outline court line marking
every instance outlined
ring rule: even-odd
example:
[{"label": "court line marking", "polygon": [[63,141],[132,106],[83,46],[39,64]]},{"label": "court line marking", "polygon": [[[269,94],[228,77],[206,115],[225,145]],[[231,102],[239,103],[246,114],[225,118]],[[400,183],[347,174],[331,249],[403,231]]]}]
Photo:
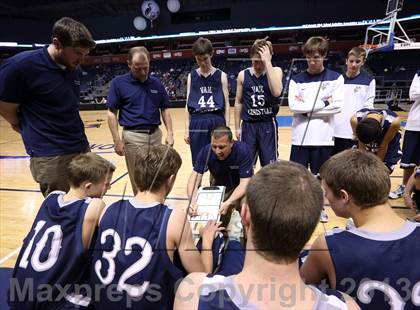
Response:
[{"label": "court line marking", "polygon": [[21,247],[19,247],[17,248],[11,252],[1,259],[0,260],[0,265],[1,265],[14,256],[20,251]]},{"label": "court line marking", "polygon": [[[31,157],[28,155],[0,155],[0,159],[27,159]],[[101,151],[97,152],[93,151],[93,153],[98,154],[107,154],[116,153],[113,151]]]}]

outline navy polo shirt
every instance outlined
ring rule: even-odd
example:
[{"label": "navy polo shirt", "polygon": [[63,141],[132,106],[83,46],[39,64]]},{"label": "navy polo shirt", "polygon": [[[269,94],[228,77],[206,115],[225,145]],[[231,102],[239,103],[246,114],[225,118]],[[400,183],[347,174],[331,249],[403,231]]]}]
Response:
[{"label": "navy polo shirt", "polygon": [[[208,169],[214,178],[216,183],[215,185],[223,185],[230,189],[234,188],[238,186],[241,178],[247,178],[253,176],[253,163],[251,157],[249,148],[246,144],[239,141],[234,141],[231,153],[225,160],[218,160],[211,148],[211,144],[209,144],[202,149],[199,153],[193,170],[203,175]],[[209,155],[208,162],[206,166],[206,160]]]},{"label": "navy polo shirt", "polygon": [[0,67],[0,100],[7,102],[19,104],[19,116],[23,141],[27,152],[31,156],[52,156],[76,153],[86,150],[89,145],[84,130],[84,126],[79,113],[80,78],[81,73],[80,69],[72,70],[61,69],[51,58],[46,47],[37,50],[22,52],[6,60]]},{"label": "navy polo shirt", "polygon": [[149,76],[147,80],[142,82],[134,78],[131,72],[115,77],[112,81],[107,100],[107,105],[109,109],[119,109],[119,122],[120,126],[130,126],[130,127],[142,125],[160,125],[160,109],[165,109],[169,107],[169,98],[163,85],[159,79],[155,77]]}]

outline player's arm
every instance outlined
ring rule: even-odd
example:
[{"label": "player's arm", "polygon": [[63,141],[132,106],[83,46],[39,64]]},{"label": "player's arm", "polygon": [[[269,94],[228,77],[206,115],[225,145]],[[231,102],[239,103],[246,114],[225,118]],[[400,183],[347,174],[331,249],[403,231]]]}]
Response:
[{"label": "player's arm", "polygon": [[[417,186],[416,182],[420,183],[420,177],[419,179],[418,177],[416,181],[416,171],[414,171],[412,175],[410,177],[406,184],[403,196],[405,205],[410,208],[414,211],[417,209],[415,204],[412,198],[412,194],[414,190]],[[419,186],[420,189],[420,184],[417,185]]]},{"label": "player's arm", "polygon": [[283,87],[282,83],[283,73],[281,68],[279,67],[273,67],[270,61],[269,66],[266,66],[266,70],[270,91],[274,98],[275,97],[280,97]]},{"label": "player's arm", "polygon": [[310,251],[308,256],[304,262],[300,269],[300,274],[305,283],[310,284],[318,284],[324,279],[328,277],[331,287],[334,288],[336,287],[336,276],[334,267],[324,235],[320,235],[313,244]]},{"label": "player's arm", "polygon": [[188,309],[196,310],[198,309],[199,297],[200,288],[199,287],[206,277],[206,273],[193,273],[184,278],[178,287],[177,292],[176,290],[174,305],[173,309],[176,310],[190,310]]},{"label": "player's arm", "polygon": [[174,144],[173,129],[171,116],[169,110],[169,108],[164,108],[166,109],[161,109],[161,114],[163,122],[167,131],[167,136],[166,141],[165,141],[167,145],[173,146]]},{"label": "player's arm", "polygon": [[356,133],[356,129],[358,122],[356,114],[355,114],[351,117],[350,122],[353,133],[353,140],[357,140],[358,142],[358,148],[364,151],[366,151],[366,147],[363,143],[358,140]]},{"label": "player's arm", "polygon": [[82,238],[83,244],[85,249],[89,248],[89,246],[92,240],[93,235],[105,208],[105,204],[102,200],[97,198],[93,198],[87,208],[84,219],[82,229]]},{"label": "player's arm", "polygon": [[241,138],[241,116],[242,104],[243,88],[244,74],[244,70],[240,71],[237,77],[237,84],[235,100],[234,111],[234,116],[235,130],[236,138],[239,139]]},{"label": "player's arm", "polygon": [[221,80],[222,84],[222,88],[224,97],[225,107],[225,118],[226,126],[229,126],[230,120],[230,110],[229,97],[228,82],[226,73],[222,72]]},{"label": "player's arm", "polygon": [[288,98],[289,108],[293,113],[298,114],[304,114],[308,113],[315,112],[325,107],[327,103],[319,99],[315,101],[315,98],[312,98],[312,100],[308,100],[303,98],[299,90],[299,85],[292,79],[289,84],[289,92]]},{"label": "player's arm", "polygon": [[369,85],[368,92],[367,92],[365,100],[363,104],[363,108],[367,108],[372,109],[374,108],[374,103],[376,91],[376,82],[373,78]]},{"label": "player's arm", "polygon": [[359,310],[361,309],[355,300],[350,296],[344,293],[342,293],[342,295],[345,301],[348,308],[346,309],[351,310]]},{"label": "player's arm", "polygon": [[188,180],[187,188],[187,192],[188,198],[192,200],[193,201],[195,201],[197,190],[201,184],[202,180],[203,174],[197,172],[193,170]]},{"label": "player's arm", "polygon": [[185,127],[184,140],[188,145],[190,142],[189,133],[190,115],[189,111],[188,110],[188,100],[190,92],[191,76],[191,74],[188,74],[187,81],[186,103],[185,108]]},{"label": "player's arm", "polygon": [[334,88],[332,92],[330,97],[324,98],[321,99],[325,103],[325,107],[319,110],[314,113],[314,116],[328,116],[339,113],[342,109],[344,102],[344,79],[342,75],[340,75],[338,79],[334,81]]},{"label": "player's arm", "polygon": [[213,262],[212,245],[216,231],[217,232],[223,229],[219,228],[220,224],[213,221],[209,221],[203,230],[202,239],[202,249],[200,254],[193,241],[192,229],[189,223],[186,212],[181,208],[175,208],[172,212],[168,222],[167,234],[169,250],[177,249],[183,266],[188,273],[197,272],[204,272],[211,273],[213,268]]},{"label": "player's arm", "polygon": [[240,178],[240,181],[238,185],[234,190],[228,199],[222,203],[219,210],[220,214],[225,214],[229,207],[231,205],[235,202],[241,199],[245,196],[246,189],[249,182],[251,178],[249,177],[247,178]]},{"label": "player's arm", "polygon": [[267,76],[268,80],[269,88],[271,93],[274,97],[278,97],[281,95],[282,87],[282,72],[281,68],[277,67],[273,67],[271,60],[272,60],[272,55],[268,45],[263,45],[265,46],[260,47],[258,52],[261,58],[264,63]]},{"label": "player's arm", "polygon": [[0,115],[11,125],[12,129],[19,133],[20,133],[20,121],[18,116],[18,112],[19,104],[6,102],[0,100]]},{"label": "player's arm", "polygon": [[415,101],[420,100],[420,77],[417,73],[414,77],[410,87],[409,94],[410,100]]},{"label": "player's arm", "polygon": [[391,124],[387,132],[384,137],[382,142],[377,152],[377,156],[383,161],[386,155],[388,148],[388,146],[391,141],[395,136],[399,130],[400,128],[400,118],[396,117]]}]

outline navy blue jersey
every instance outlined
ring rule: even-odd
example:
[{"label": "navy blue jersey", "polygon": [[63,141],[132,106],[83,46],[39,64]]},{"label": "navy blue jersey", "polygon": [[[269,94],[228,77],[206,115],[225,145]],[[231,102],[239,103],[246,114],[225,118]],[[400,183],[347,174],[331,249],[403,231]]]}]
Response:
[{"label": "navy blue jersey", "polygon": [[[40,208],[30,232],[23,241],[23,245],[17,260],[8,297],[11,309],[54,309],[72,296],[72,289],[67,287],[67,293],[63,296],[57,286],[65,287],[67,285],[79,284],[88,277],[90,265],[90,252],[84,249],[82,238],[82,229],[84,218],[90,199],[63,202],[64,192],[55,191],[48,195]],[[20,291],[26,284],[29,288],[27,296],[22,300],[17,300]],[[53,286],[51,292],[52,302],[46,300],[46,293],[45,283]]]},{"label": "navy blue jersey", "polygon": [[241,112],[241,119],[244,121],[272,121],[273,117],[275,117],[278,111],[279,105],[279,98],[275,97],[272,95],[269,87],[267,74],[263,73],[258,77],[253,74],[252,68],[244,69],[244,76],[243,87],[242,102],[243,106]]},{"label": "navy blue jersey", "polygon": [[[244,287],[240,287],[235,284],[234,276],[225,277],[220,275],[215,275],[213,276],[207,276],[202,283],[199,302],[198,306],[198,310],[212,310],[221,309],[230,310],[249,309],[258,310],[259,308],[254,304],[248,300],[245,294]],[[347,309],[346,303],[342,294],[335,290],[328,289],[323,292],[313,286],[308,286],[314,293],[316,297],[312,309],[317,310],[332,309],[336,310]],[[285,304],[291,301],[285,299]],[[266,283],[266,288],[271,284]]]},{"label": "navy blue jersey", "polygon": [[161,81],[157,77],[149,76],[146,81],[142,82],[138,80],[130,73],[115,77],[112,81],[107,99],[107,107],[110,109],[119,109],[119,124],[122,126],[134,127],[144,125],[160,125],[160,109],[165,109],[169,107],[169,98],[165,89]]},{"label": "navy blue jersey", "polygon": [[54,156],[84,152],[89,146],[84,130],[84,125],[79,114],[81,69],[74,70],[64,69],[58,66],[49,55],[46,47],[37,50],[22,52],[4,61],[0,67],[0,100],[7,102],[19,104],[19,117],[22,137],[26,151],[31,156]]},{"label": "navy blue jersey", "polygon": [[203,148],[198,155],[195,163],[194,164],[194,171],[201,174],[209,170],[215,180],[215,185],[222,185],[227,187],[227,189],[232,189],[239,185],[240,178],[247,178],[253,176],[253,163],[248,145],[239,141],[234,141],[231,152],[227,158],[223,160],[219,160],[212,150],[210,144]]},{"label": "navy blue jersey", "polygon": [[99,297],[93,302],[96,309],[125,309],[130,306],[139,309],[171,309],[173,305],[175,284],[183,275],[180,269],[175,266],[168,255],[166,245],[166,236],[168,220],[172,211],[168,206],[157,203],[142,204],[133,199],[127,200],[121,200],[110,205],[101,220],[99,226],[98,237],[95,247],[91,277],[92,286],[98,287],[102,286]]},{"label": "navy blue jersey", "polygon": [[326,240],[335,270],[336,276],[336,289],[346,293],[356,299],[362,309],[418,309],[415,305],[420,306],[419,294],[420,280],[420,256],[414,253],[420,253],[420,223],[406,221],[405,225],[399,230],[386,233],[374,233],[352,228],[348,230],[334,229],[326,234]]},{"label": "navy blue jersey", "polygon": [[190,74],[191,79],[188,100],[187,105],[189,113],[205,113],[219,111],[224,111],[225,107],[225,100],[223,92],[222,81],[221,82],[222,70],[216,69],[213,73],[206,77],[198,73],[197,70],[192,70],[191,75]]}]

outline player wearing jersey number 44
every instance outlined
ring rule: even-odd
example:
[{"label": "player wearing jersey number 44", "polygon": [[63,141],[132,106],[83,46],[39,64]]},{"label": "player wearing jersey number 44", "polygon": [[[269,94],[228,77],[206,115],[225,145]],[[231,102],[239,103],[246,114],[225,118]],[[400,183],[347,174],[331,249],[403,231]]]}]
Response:
[{"label": "player wearing jersey number 44", "polygon": [[218,126],[223,125],[229,126],[229,106],[227,74],[213,66],[211,60],[213,53],[213,49],[211,41],[201,37],[194,42],[192,49],[193,54],[198,65],[197,69],[192,70],[187,79],[187,96],[184,139],[186,143],[190,145],[193,166],[195,164],[198,154],[204,146],[210,143],[210,137],[212,130]]}]

